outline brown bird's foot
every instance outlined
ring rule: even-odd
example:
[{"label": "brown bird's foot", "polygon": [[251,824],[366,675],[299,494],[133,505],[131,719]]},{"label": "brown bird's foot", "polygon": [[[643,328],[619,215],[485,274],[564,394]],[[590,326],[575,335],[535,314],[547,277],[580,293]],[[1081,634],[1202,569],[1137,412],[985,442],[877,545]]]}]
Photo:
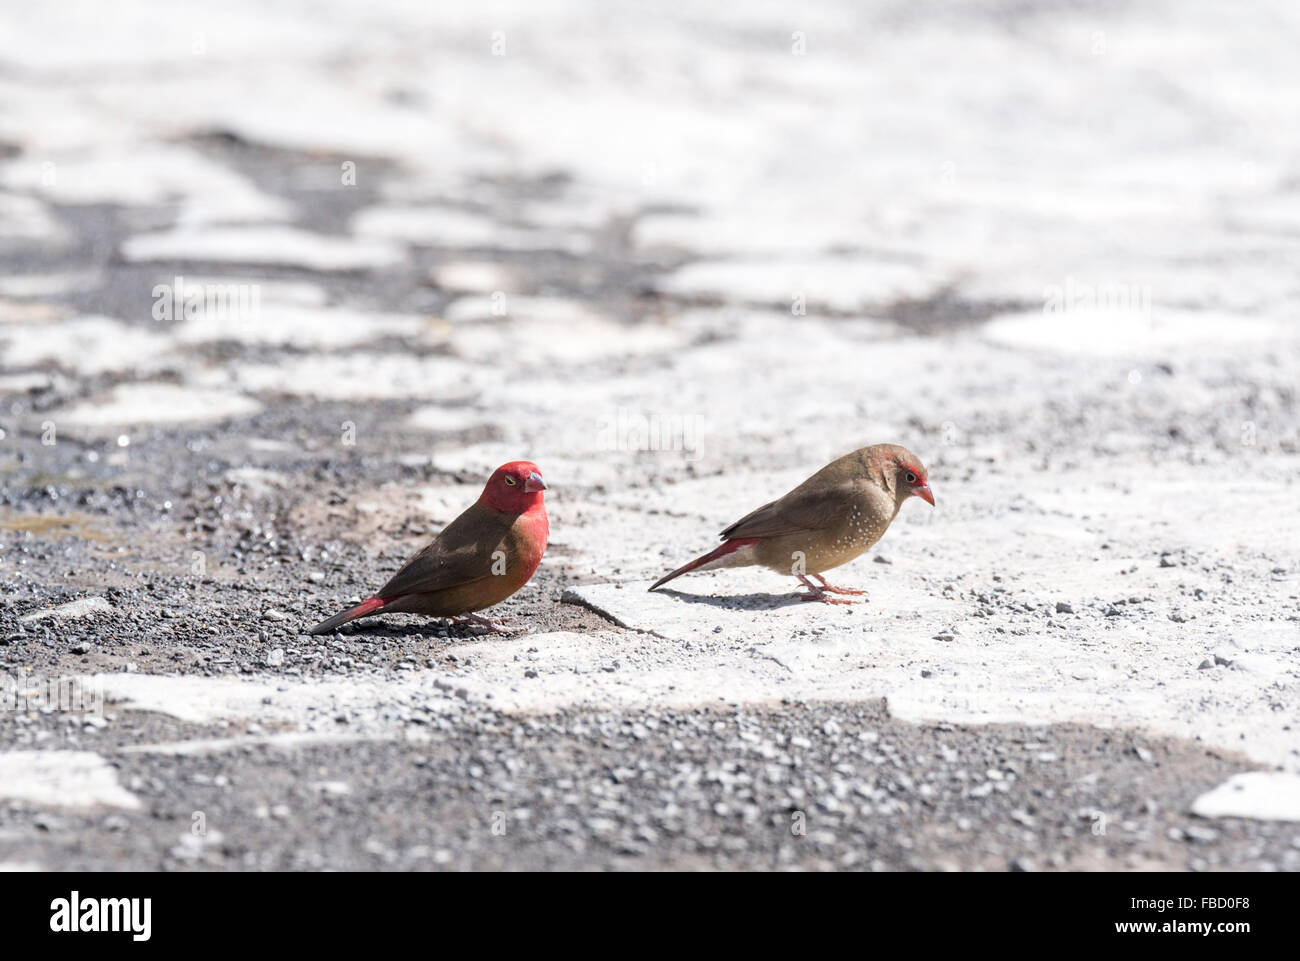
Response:
[{"label": "brown bird's foot", "polygon": [[827,596],[827,591],[810,581],[804,575],[796,575],[807,589],[808,593],[795,594],[800,600],[809,601],[817,601],[830,604],[848,605],[856,602]]},{"label": "brown bird's foot", "polygon": [[863,590],[839,587],[829,584],[820,574],[814,574],[813,576],[820,582],[822,590],[841,595],[847,595],[860,596],[867,595],[867,591]]},{"label": "brown bird's foot", "polygon": [[814,593],[800,593],[795,595],[801,600],[806,601],[818,601],[823,603],[839,605],[850,605],[856,602],[850,600],[831,597],[819,590]]},{"label": "brown bird's foot", "polygon": [[[470,623],[485,627],[490,631],[494,633],[508,633],[490,619],[474,614],[470,614],[452,618],[454,623],[462,625]],[[505,622],[508,618],[498,619]]]}]

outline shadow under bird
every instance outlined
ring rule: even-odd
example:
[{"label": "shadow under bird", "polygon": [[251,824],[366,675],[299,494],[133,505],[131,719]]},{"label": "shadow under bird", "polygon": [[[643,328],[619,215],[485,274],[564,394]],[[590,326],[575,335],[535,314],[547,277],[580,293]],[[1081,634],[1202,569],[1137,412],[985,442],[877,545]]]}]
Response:
[{"label": "shadow under bird", "polygon": [[500,603],[518,591],[534,574],[548,545],[549,527],[543,499],[546,486],[536,465],[523,460],[504,464],[491,475],[478,500],[450,523],[430,544],[409,558],[395,575],[369,599],[312,627],[311,634],[325,634],[350,621],[385,613],[413,613],[477,623],[498,631],[495,623],[474,613]]},{"label": "shadow under bird", "polygon": [[781,498],[756,509],[721,532],[722,545],[662,577],[648,589],[652,591],[679,576],[692,571],[747,566],[761,566],[797,577],[807,590],[802,599],[844,604],[852,601],[830,598],[827,594],[862,595],[865,591],[831,586],[820,574],[857,558],[879,541],[907,499],[916,496],[935,506],[925,467],[916,455],[898,445],[882,444],[861,448],[830,463]]}]

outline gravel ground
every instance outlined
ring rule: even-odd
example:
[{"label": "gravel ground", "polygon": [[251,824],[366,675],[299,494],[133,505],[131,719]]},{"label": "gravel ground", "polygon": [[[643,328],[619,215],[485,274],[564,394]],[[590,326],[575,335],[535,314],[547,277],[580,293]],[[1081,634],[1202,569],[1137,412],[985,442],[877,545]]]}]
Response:
[{"label": "gravel ground", "polygon": [[[941,13],[830,2],[735,23],[709,11],[660,15],[641,5],[465,8],[396,3],[319,18],[300,4],[233,3],[216,22],[129,0],[108,39],[97,26],[11,10],[0,43],[0,224],[0,693],[76,675],[105,703],[87,716],[9,697],[0,725],[0,865],[37,869],[423,869],[1294,870],[1300,867],[1300,541],[1295,252],[1300,195],[1289,78],[1300,23],[1288,8],[1227,28],[1208,5],[955,5]],[[652,596],[646,584],[710,545],[714,532],[847,450],[881,440],[907,444],[928,463],[939,509],[910,503],[876,551],[839,572],[871,600],[853,609],[800,605],[783,579],[753,570],[691,576]],[[400,614],[314,638],[309,626],[369,592],[474,497],[492,466],[521,456],[542,465],[554,538],[534,581],[499,608],[506,636]],[[179,290],[236,284],[259,295],[257,310],[156,313]],[[159,51],[193,49],[179,67]]]},{"label": "gravel ground", "polygon": [[[5,727],[6,740],[19,749],[56,744],[102,754],[149,814],[85,813],[10,808],[5,818],[12,859],[41,863],[51,859],[86,870],[547,869],[1194,870],[1295,869],[1300,857],[1289,826],[1209,825],[1182,810],[1188,791],[1207,790],[1245,765],[1181,743],[1068,726],[920,726],[894,722],[881,704],[790,704],[772,708],[616,713],[577,711],[523,718],[477,709],[451,696],[428,705],[428,716],[408,728],[404,740],[294,746],[246,741],[216,753],[186,754],[188,744],[258,735],[180,725],[150,716],[112,724],[100,733],[50,716]],[[161,745],[138,752],[141,740]]]}]

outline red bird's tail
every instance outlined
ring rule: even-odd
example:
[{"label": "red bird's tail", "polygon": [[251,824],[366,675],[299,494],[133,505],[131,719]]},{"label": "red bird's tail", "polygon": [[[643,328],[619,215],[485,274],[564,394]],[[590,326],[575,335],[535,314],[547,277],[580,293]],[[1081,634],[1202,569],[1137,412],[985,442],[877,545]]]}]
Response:
[{"label": "red bird's tail", "polygon": [[372,597],[354,607],[334,615],[312,628],[309,633],[315,635],[328,633],[348,622],[377,612],[384,607],[385,601],[377,597]]},{"label": "red bird's tail", "polygon": [[[716,562],[740,549],[756,542],[757,538],[741,538],[725,541],[712,551],[667,574],[654,583],[648,590],[653,591],[664,584],[683,574],[712,565]],[[724,564],[719,564],[715,566],[727,566]]]}]

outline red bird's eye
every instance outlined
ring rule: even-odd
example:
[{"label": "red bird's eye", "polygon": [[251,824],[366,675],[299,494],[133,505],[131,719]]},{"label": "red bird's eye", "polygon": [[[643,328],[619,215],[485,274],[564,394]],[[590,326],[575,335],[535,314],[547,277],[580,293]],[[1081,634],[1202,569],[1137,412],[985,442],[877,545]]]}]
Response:
[{"label": "red bird's eye", "polygon": [[506,475],[504,479],[508,486],[516,486],[517,482],[513,476]]},{"label": "red bird's eye", "polygon": [[906,475],[906,481],[910,484],[916,484],[918,478],[916,474],[912,471],[908,471]]}]

